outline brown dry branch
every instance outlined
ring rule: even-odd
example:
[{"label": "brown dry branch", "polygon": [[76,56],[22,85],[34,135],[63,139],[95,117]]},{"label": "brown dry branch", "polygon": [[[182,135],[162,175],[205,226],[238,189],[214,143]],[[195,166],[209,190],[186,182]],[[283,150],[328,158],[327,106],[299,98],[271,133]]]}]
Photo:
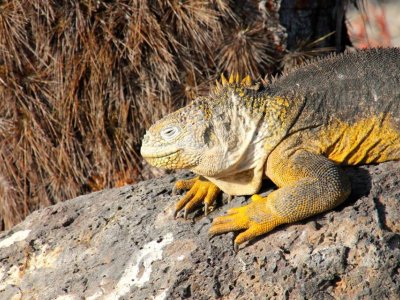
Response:
[{"label": "brown dry branch", "polygon": [[334,34],[334,32],[331,32],[324,36],[323,36],[316,40],[311,42],[307,41],[307,40],[299,42],[295,50],[285,53],[281,61],[282,68],[285,73],[296,67],[306,62],[322,56],[326,55],[335,51],[335,47],[318,47],[318,44],[327,38]]},{"label": "brown dry branch", "polygon": [[272,42],[272,38],[268,29],[260,24],[253,24],[248,26],[236,26],[225,34],[225,39],[219,51],[217,58],[220,69],[225,70],[230,74],[236,74],[236,73],[249,75],[253,78],[257,78],[263,73],[270,73],[275,63],[274,58],[275,48]]}]

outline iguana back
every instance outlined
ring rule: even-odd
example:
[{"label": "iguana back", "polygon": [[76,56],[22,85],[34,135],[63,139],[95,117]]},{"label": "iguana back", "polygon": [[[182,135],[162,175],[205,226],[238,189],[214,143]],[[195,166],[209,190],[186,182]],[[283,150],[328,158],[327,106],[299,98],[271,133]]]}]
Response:
[{"label": "iguana back", "polygon": [[371,49],[338,55],[325,59],[309,63],[288,74],[282,76],[267,87],[266,92],[273,96],[285,97],[297,103],[299,112],[288,136],[301,130],[305,140],[311,141],[308,147],[318,148],[317,152],[338,163],[351,164],[376,163],[400,158],[400,48],[388,48],[386,49]]}]

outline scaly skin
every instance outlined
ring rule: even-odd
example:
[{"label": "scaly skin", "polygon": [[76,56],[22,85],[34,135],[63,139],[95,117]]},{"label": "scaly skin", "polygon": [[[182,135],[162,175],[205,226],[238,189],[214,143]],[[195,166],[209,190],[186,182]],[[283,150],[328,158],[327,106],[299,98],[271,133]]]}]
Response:
[{"label": "scaly skin", "polygon": [[[247,77],[240,83],[238,78],[231,77],[229,82],[222,76],[222,86],[217,82],[216,90],[207,97],[198,99],[186,107],[168,115],[150,128],[144,139],[141,151],[144,158],[152,165],[169,169],[187,168],[202,176],[188,181],[177,181],[175,189],[190,189],[176,205],[176,213],[184,209],[184,217],[204,203],[206,209],[213,204],[220,190],[232,195],[252,195],[250,204],[229,210],[227,215],[215,218],[209,231],[211,236],[231,231],[243,231],[234,239],[235,247],[282,224],[295,222],[331,209],[346,200],[351,190],[349,181],[338,165],[368,164],[400,159],[400,49],[373,49],[340,55],[309,63],[261,88],[255,87]],[[257,195],[264,177],[270,178],[279,188],[264,198]]]},{"label": "scaly skin", "polygon": [[204,203],[205,211],[206,216],[208,212],[208,207],[212,205],[220,191],[220,190],[217,186],[206,179],[199,176],[188,180],[180,180],[175,183],[174,190],[190,189],[185,196],[179,200],[176,204],[175,211],[175,217],[184,207],[184,218],[186,219],[188,213],[192,211],[199,206]]}]

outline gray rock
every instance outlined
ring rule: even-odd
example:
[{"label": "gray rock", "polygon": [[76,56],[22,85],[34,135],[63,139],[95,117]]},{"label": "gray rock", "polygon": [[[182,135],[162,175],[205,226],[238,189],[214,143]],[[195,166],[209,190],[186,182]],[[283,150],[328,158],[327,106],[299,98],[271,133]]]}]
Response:
[{"label": "gray rock", "polygon": [[[0,236],[0,299],[217,299],[400,299],[400,162],[389,162],[384,164],[345,170],[352,178],[353,192],[349,200],[335,210],[295,224],[282,226],[270,233],[242,246],[238,253],[234,253],[232,246],[233,233],[216,237],[209,242],[207,231],[214,217],[222,214],[229,208],[247,203],[246,197],[237,197],[230,203],[219,207],[207,217],[195,216],[196,221],[173,218],[174,203],[180,196],[171,196],[171,188],[177,177],[188,177],[188,173],[170,175],[131,186],[103,191],[83,196],[34,212],[23,222]],[[270,191],[274,186],[267,182],[263,191]]]}]

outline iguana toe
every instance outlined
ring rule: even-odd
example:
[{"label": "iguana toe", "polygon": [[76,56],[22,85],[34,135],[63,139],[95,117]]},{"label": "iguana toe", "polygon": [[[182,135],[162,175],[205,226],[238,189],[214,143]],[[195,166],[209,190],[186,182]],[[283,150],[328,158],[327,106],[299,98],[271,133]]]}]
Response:
[{"label": "iguana toe", "polygon": [[192,188],[196,181],[200,179],[200,176],[196,176],[196,177],[189,179],[180,180],[176,181],[173,188],[173,192],[179,190],[186,190]]},{"label": "iguana toe", "polygon": [[258,195],[253,195],[251,203],[245,206],[231,209],[228,211],[226,215],[215,218],[209,231],[209,235],[214,236],[232,231],[245,230],[236,236],[234,242],[234,247],[238,247],[239,245],[256,237],[270,231],[278,225],[284,223],[283,218],[275,214],[268,203],[268,198],[263,198]]},{"label": "iguana toe", "polygon": [[184,218],[187,219],[188,214],[192,212],[204,203],[205,207],[205,213],[207,216],[209,207],[214,203],[217,196],[220,190],[216,185],[201,177],[197,177],[187,180],[179,180],[175,185],[175,189],[189,189],[189,191],[176,203],[174,216],[175,218],[182,209],[184,209]]}]

